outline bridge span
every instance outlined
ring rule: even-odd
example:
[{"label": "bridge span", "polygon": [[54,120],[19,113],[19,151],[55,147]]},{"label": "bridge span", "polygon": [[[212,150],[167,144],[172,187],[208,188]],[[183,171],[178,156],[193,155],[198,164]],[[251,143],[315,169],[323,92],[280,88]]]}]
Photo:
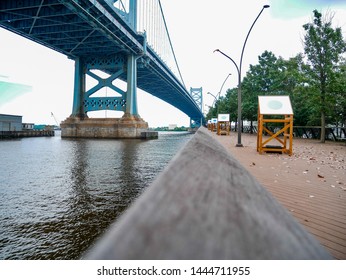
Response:
[{"label": "bridge span", "polygon": [[[117,138],[128,137],[139,137],[142,131],[148,129],[148,124],[138,115],[137,92],[137,87],[176,107],[190,117],[192,127],[201,125],[204,120],[202,109],[202,88],[191,88],[187,90],[179,70],[165,20],[160,0],[23,0],[19,1],[4,0],[0,2],[0,27],[8,30],[45,46],[63,54],[75,61],[73,104],[71,116],[61,124],[63,137],[113,137]],[[92,119],[87,116],[88,111],[109,110],[124,111],[124,116],[120,119]],[[111,96],[101,97],[95,93],[101,89],[107,87],[115,93]],[[113,83],[118,79],[127,82],[127,89],[123,90]],[[88,77],[95,79],[98,84],[88,89],[85,82]],[[101,77],[96,70],[109,74],[107,78]]]}]

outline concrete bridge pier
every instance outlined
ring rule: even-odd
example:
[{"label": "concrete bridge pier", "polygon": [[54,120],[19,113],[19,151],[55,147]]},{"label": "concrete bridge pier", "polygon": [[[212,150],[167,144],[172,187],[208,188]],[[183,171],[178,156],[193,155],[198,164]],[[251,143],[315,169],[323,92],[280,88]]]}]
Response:
[{"label": "concrete bridge pier", "polygon": [[[137,106],[137,61],[138,57],[134,54],[119,54],[114,56],[99,57],[93,58],[77,58],[75,61],[75,69],[74,92],[73,107],[71,116],[61,123],[62,137],[93,138],[145,138],[150,134],[150,138],[155,138],[152,133],[146,133],[148,129],[148,124],[139,116]],[[97,110],[111,110],[124,111],[123,118],[88,118],[87,112]],[[137,0],[130,0],[129,18],[129,22],[133,29],[136,30],[137,22]],[[117,97],[93,97],[92,94],[104,87],[109,87],[120,95]],[[127,78],[127,91],[125,92],[111,83],[116,79],[126,74]],[[86,74],[97,80],[99,84],[88,90],[86,90]],[[112,73],[109,77],[105,79],[90,71],[92,69],[96,69]]]},{"label": "concrete bridge pier", "polygon": [[122,118],[85,118],[75,117],[71,116],[61,123],[61,137],[66,138],[143,138],[143,133],[148,130],[148,123],[139,117],[138,116],[128,115],[125,114]]},{"label": "concrete bridge pier", "polygon": [[[94,73],[89,70],[93,67],[99,67],[95,69],[100,69],[103,65],[95,63],[96,58],[91,63],[79,58],[75,60],[75,69],[74,92],[73,107],[71,116],[61,123],[61,137],[66,138],[143,138],[143,133],[148,130],[148,124],[139,116],[137,108],[137,59],[135,55],[128,55],[127,58],[123,56],[118,57],[114,63],[114,58],[107,61],[107,66],[113,63],[113,73],[110,77],[105,79],[99,77]],[[94,110],[113,110],[124,111],[123,118],[89,118],[86,112]],[[105,86],[109,87],[121,95],[118,97],[92,97],[92,94]],[[127,70],[127,90],[126,93],[111,83],[121,75],[125,74]],[[87,74],[98,80],[99,84],[88,90],[85,89],[86,75]],[[98,61],[106,61],[103,58]]]}]

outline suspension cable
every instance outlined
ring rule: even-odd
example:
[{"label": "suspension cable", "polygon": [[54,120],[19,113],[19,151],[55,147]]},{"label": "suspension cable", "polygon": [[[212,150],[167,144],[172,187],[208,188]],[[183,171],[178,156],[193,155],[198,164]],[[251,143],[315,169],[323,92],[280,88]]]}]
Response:
[{"label": "suspension cable", "polygon": [[181,74],[181,73],[176,57],[172,44],[170,36],[168,30],[165,18],[162,7],[161,2],[162,1],[158,0],[159,5],[161,12],[164,23],[164,24],[168,38],[173,55],[175,61],[180,77],[181,80],[185,88],[186,88],[186,86]]}]

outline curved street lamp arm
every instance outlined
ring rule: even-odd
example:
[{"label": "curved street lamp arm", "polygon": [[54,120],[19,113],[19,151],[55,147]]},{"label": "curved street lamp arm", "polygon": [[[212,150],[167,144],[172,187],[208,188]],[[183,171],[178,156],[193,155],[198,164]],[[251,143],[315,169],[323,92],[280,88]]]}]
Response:
[{"label": "curved street lamp arm", "polygon": [[216,96],[209,92],[206,93],[209,94],[213,96],[214,97],[214,101],[212,105],[213,108],[214,104],[216,104],[217,100]]},{"label": "curved street lamp arm", "polygon": [[214,97],[216,96],[209,92],[206,93],[209,94],[213,96],[215,100],[218,98]]},{"label": "curved street lamp arm", "polygon": [[228,78],[231,74],[230,72],[224,81],[222,85],[218,94],[218,98],[220,95],[224,85]]},{"label": "curved street lamp arm", "polygon": [[264,5],[256,18],[252,24],[248,32],[245,40],[243,46],[241,54],[239,70],[239,75],[241,79],[242,62],[243,58],[243,56],[244,52],[247,41],[250,34],[253,28],[253,27],[262,13],[265,8],[269,8],[271,6],[267,5]]},{"label": "curved street lamp arm", "polygon": [[232,61],[235,66],[237,70],[239,76],[240,72],[238,66],[233,59],[226,54],[221,51],[222,50],[217,49],[215,50],[214,51],[214,52],[218,52],[220,53]]}]

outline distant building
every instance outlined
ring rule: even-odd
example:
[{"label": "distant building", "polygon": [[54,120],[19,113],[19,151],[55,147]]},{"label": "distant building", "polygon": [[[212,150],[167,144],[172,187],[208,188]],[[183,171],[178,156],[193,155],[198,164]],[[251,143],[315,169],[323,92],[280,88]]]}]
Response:
[{"label": "distant building", "polygon": [[34,123],[23,123],[22,125],[22,129],[25,130],[33,130],[34,128]]},{"label": "distant building", "polygon": [[22,116],[12,115],[0,114],[0,131],[22,131]]},{"label": "distant building", "polygon": [[168,129],[171,130],[175,130],[173,129],[177,128],[177,124],[169,124],[169,125]]},{"label": "distant building", "polygon": [[50,131],[54,130],[54,126],[50,125],[42,124],[38,124],[40,125],[34,125],[33,129],[37,131]]}]

